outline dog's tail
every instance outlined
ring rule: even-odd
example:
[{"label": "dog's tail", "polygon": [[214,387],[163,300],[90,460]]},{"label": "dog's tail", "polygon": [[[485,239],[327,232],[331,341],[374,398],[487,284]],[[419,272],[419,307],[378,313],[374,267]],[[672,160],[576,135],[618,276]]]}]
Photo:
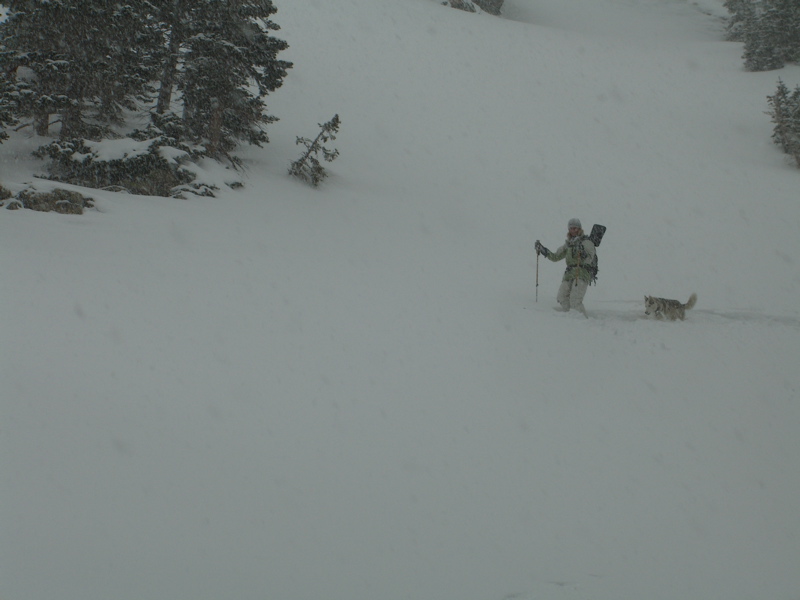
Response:
[{"label": "dog's tail", "polygon": [[689,309],[693,308],[696,303],[697,299],[697,297],[696,293],[692,293],[688,301],[685,306],[685,309]]}]

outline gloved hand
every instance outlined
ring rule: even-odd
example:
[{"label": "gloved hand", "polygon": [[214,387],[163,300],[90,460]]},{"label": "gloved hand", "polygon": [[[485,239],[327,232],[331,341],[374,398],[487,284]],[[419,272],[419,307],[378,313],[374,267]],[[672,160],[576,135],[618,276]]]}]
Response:
[{"label": "gloved hand", "polygon": [[545,247],[541,244],[539,240],[536,240],[535,245],[535,247],[537,254],[540,254],[546,257],[549,255],[550,251]]}]

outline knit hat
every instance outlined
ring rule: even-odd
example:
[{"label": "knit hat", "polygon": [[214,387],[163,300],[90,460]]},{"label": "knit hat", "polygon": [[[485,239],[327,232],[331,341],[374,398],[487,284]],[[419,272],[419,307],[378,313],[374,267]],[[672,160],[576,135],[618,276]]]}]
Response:
[{"label": "knit hat", "polygon": [[576,218],[573,218],[569,220],[568,225],[569,228],[582,228],[580,220]]}]

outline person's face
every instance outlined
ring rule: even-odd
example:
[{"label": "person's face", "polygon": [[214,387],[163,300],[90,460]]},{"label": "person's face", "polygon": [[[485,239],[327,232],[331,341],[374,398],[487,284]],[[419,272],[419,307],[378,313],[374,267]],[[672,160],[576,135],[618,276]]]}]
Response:
[{"label": "person's face", "polygon": [[579,235],[580,229],[579,227],[569,227],[568,230],[569,236],[572,237]]}]

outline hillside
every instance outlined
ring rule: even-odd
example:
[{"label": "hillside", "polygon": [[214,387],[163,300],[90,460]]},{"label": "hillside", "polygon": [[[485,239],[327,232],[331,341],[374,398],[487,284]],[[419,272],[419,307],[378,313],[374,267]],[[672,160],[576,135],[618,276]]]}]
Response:
[{"label": "hillside", "polygon": [[[434,0],[278,0],[276,19],[295,67],[267,105],[276,117],[267,147],[243,149],[245,188],[189,201],[88,190],[98,208],[80,217],[0,210],[3,354],[0,361],[0,597],[4,600],[644,600],[799,600],[800,394],[800,236],[799,173],[771,142],[766,100],[780,76],[790,86],[800,85],[800,67],[762,74],[743,72],[740,44],[722,41],[722,0],[506,0],[503,19],[453,10]],[[557,248],[572,217],[609,227],[601,248],[599,282],[585,297],[590,319],[552,310],[564,266],[540,259],[537,295],[534,240]],[[299,135],[310,136],[337,112],[343,121],[330,177],[317,191],[285,176]],[[42,168],[26,154],[40,142],[20,134],[0,146],[0,182],[20,188]],[[686,300],[695,291],[700,300],[685,322],[667,323],[643,319],[644,294]]]}]

